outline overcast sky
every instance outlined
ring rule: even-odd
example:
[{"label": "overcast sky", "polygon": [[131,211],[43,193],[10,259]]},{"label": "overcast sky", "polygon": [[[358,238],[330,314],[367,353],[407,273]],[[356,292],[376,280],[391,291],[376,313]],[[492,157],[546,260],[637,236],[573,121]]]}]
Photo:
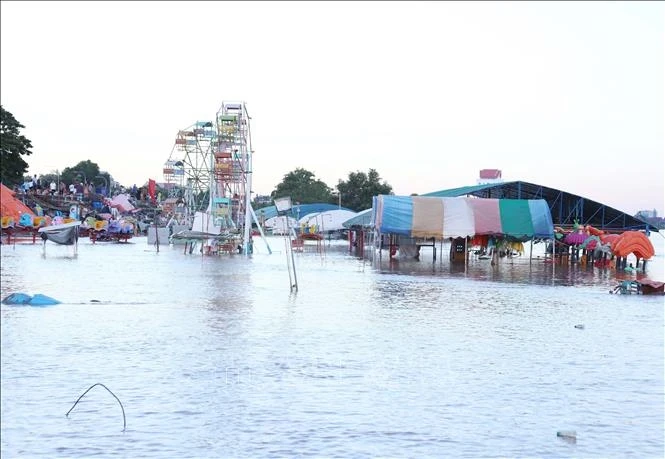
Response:
[{"label": "overcast sky", "polygon": [[1,102],[25,127],[24,134],[33,141],[33,155],[27,158],[31,173],[48,173],[90,159],[124,185],[143,184],[150,178],[162,181],[162,167],[172,154],[176,132],[200,120],[213,120],[223,101],[245,101],[250,115],[254,156],[254,192],[268,195],[287,173],[301,166],[332,187],[351,172],[375,169],[401,196],[475,184],[480,168],[501,168],[505,180],[522,180],[561,189],[605,203],[629,213],[654,208],[664,215],[665,8],[662,2],[487,2],[13,2],[1,1]]}]

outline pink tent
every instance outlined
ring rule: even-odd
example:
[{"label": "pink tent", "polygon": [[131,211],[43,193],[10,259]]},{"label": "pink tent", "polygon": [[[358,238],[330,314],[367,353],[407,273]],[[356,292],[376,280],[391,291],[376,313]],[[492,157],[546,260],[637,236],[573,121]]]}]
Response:
[{"label": "pink tent", "polygon": [[109,205],[114,208],[118,209],[121,213],[133,211],[135,207],[129,202],[129,196],[126,194],[119,194],[111,200]]}]

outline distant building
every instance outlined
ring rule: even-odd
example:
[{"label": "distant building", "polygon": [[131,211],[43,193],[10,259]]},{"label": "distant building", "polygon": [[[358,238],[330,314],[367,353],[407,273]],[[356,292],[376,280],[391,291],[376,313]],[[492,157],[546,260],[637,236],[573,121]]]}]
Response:
[{"label": "distant building", "polygon": [[656,209],[650,210],[639,210],[635,216],[638,218],[646,219],[647,218],[656,218],[658,217]]},{"label": "distant building", "polygon": [[257,195],[255,198],[255,202],[260,205],[264,205],[268,204],[268,205],[272,203],[272,199],[271,196],[267,195]]},{"label": "distant building", "polygon": [[656,209],[650,210],[641,210],[637,212],[634,216],[650,224],[655,226],[660,229],[665,229],[665,218],[661,217],[658,217]]},{"label": "distant building", "polygon": [[501,170],[497,169],[481,169],[479,175],[477,182],[478,185],[484,184],[503,183],[502,174]]}]

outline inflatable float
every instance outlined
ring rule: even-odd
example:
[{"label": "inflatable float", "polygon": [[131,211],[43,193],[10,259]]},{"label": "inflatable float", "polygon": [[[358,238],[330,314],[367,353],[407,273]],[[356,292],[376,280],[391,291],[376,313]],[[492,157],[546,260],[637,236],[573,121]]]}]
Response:
[{"label": "inflatable float", "polygon": [[11,305],[43,306],[47,306],[51,305],[60,304],[61,302],[55,299],[45,295],[41,294],[36,294],[33,296],[23,293],[14,293],[9,295],[2,300],[2,304]]}]

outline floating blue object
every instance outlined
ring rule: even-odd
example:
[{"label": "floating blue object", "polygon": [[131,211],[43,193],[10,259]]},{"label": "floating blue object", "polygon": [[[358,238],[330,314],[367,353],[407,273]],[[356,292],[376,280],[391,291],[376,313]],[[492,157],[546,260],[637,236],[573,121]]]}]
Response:
[{"label": "floating blue object", "polygon": [[29,304],[33,306],[42,306],[60,304],[60,301],[45,295],[39,294],[35,294],[30,301]]},{"label": "floating blue object", "polygon": [[41,294],[37,294],[33,296],[20,292],[11,294],[2,300],[2,304],[13,305],[45,306],[51,305],[60,304],[61,302],[55,299],[45,295]]},{"label": "floating blue object", "polygon": [[14,293],[9,295],[2,300],[2,304],[15,305],[24,305],[29,303],[33,296],[23,293]]}]

